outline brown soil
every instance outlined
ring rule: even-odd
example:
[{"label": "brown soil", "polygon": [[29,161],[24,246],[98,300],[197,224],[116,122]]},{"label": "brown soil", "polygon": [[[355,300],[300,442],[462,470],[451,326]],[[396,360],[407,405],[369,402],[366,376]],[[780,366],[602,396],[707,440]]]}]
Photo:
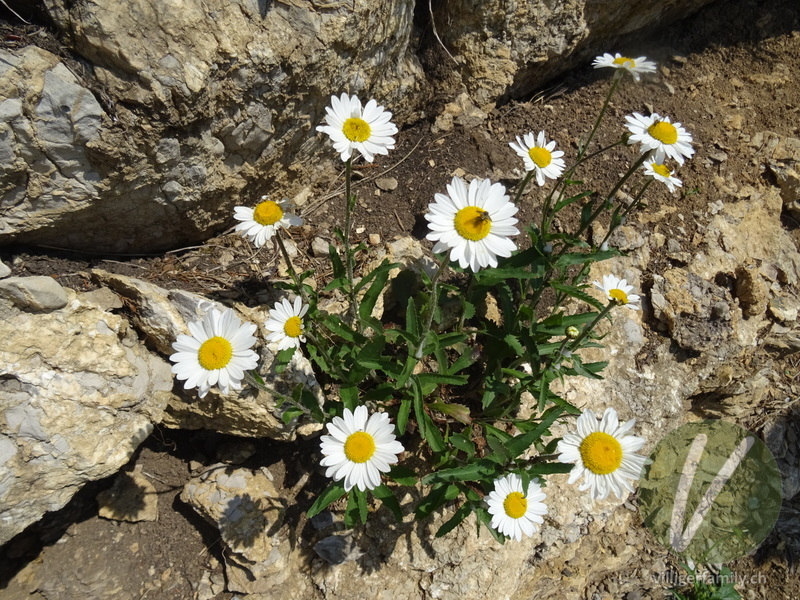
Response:
[{"label": "brown soil", "polygon": [[[685,186],[677,196],[652,186],[646,220],[639,224],[677,241],[691,255],[704,246],[703,230],[710,218],[709,205],[742,186],[771,183],[769,174],[748,142],[757,132],[772,131],[784,136],[800,137],[800,5],[794,0],[733,0],[715,4],[681,24],[618,41],[608,49],[658,61],[659,75],[637,86],[628,81],[614,98],[596,142],[603,145],[619,135],[626,114],[656,112],[681,122],[694,137],[697,154],[678,173]],[[217,532],[177,498],[182,486],[199,467],[225,458],[226,449],[245,442],[207,432],[156,430],[127,468],[140,465],[159,491],[159,521],[133,524],[98,518],[95,495],[111,484],[111,479],[90,484],[66,507],[43,520],[0,549],[0,598],[68,598],[87,593],[98,578],[118,578],[121,598],[193,598],[204,572],[222,581],[222,549]],[[611,73],[587,66],[548,83],[538,94],[497,107],[482,125],[433,134],[429,122],[401,130],[396,151],[356,170],[363,176],[357,188],[361,200],[355,230],[380,235],[383,241],[409,234],[424,238],[423,212],[459,168],[468,175],[487,176],[513,187],[518,160],[507,144],[517,135],[543,129],[572,157],[579,139],[587,132],[607,92]],[[221,298],[253,303],[264,282],[277,275],[276,253],[270,247],[257,253],[243,240],[228,231],[198,248],[181,249],[158,256],[96,256],[47,248],[2,248],[0,258],[18,275],[51,274],[64,285],[80,291],[95,287],[87,271],[95,267]],[[792,571],[794,558],[778,539],[770,539],[760,552],[731,566],[737,574],[757,582],[738,587],[745,598],[800,598],[800,583]],[[584,591],[583,598],[661,598],[658,576],[671,564],[664,551],[642,530],[638,535],[644,548],[637,562],[624,571],[606,575]],[[324,274],[328,261],[312,256],[310,243],[317,235],[332,241],[334,228],[342,225],[342,197],[334,197],[300,207],[307,225],[293,234],[304,265]],[[257,440],[258,450],[245,465],[279,464],[289,484],[313,450]],[[618,149],[591,163],[580,175],[596,190],[608,190],[636,154],[634,149]],[[32,560],[44,563],[53,579],[52,588],[27,596],[24,566]],[[521,202],[520,221],[536,219],[542,192],[531,188]],[[785,386],[796,394],[800,371],[797,357],[784,357]],[[768,400],[765,406],[755,407],[745,426],[761,427],[775,406]],[[37,28],[4,28],[5,45],[18,44],[20,35],[33,39]],[[394,177],[399,184],[396,190],[376,193],[377,176]],[[787,214],[783,224],[800,244],[800,225]],[[656,256],[650,266],[654,273],[671,264],[667,256]],[[558,225],[569,230],[575,216],[564,215]],[[70,588],[72,572],[77,573],[80,584]],[[215,598],[232,598],[224,592]]]}]

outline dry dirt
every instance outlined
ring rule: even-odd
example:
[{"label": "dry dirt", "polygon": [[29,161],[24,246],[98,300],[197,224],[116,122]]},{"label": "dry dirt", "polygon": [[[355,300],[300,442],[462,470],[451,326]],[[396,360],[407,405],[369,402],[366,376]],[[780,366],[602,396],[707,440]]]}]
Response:
[{"label": "dry dirt", "polygon": [[[720,199],[720,187],[769,184],[769,174],[748,141],[762,130],[800,138],[800,4],[795,0],[734,0],[713,5],[687,21],[619,41],[608,50],[658,61],[659,74],[636,86],[629,80],[615,97],[597,141],[602,144],[618,136],[626,114],[652,111],[671,116],[693,134],[697,153],[678,173],[685,186],[679,195],[652,188],[647,213],[657,216],[648,227],[678,241],[682,250],[692,254],[703,246],[702,227],[709,217],[708,206]],[[177,498],[183,483],[202,466],[241,455],[251,442],[210,433],[157,429],[126,469],[140,465],[159,493],[159,518],[156,522],[129,523],[98,518],[95,495],[112,484],[112,478],[87,485],[68,506],[43,520],[0,549],[0,598],[46,598],[101,597],[110,580],[118,583],[116,598],[193,599],[205,574],[207,583],[223,581],[222,548],[217,532]],[[396,151],[358,169],[360,202],[355,231],[380,235],[383,241],[410,234],[423,237],[425,208],[459,168],[468,175],[489,175],[513,186],[517,158],[507,145],[517,134],[544,129],[570,157],[590,125],[607,91],[611,73],[586,66],[547,83],[536,95],[498,106],[482,124],[432,134],[430,121],[400,131]],[[48,248],[1,248],[0,257],[18,275],[48,274],[77,291],[94,287],[87,270],[97,267],[226,299],[254,302],[264,282],[277,274],[276,254],[271,248],[255,253],[247,243],[227,231],[198,248],[180,249],[158,256],[94,256]],[[658,578],[673,563],[643,528],[637,535],[646,549],[623,571],[604,575],[584,590],[583,598],[641,598],[664,597]],[[771,538],[757,554],[731,565],[736,573],[755,582],[738,587],[744,598],[800,598],[794,555]],[[332,229],[341,225],[342,197],[329,197],[339,182],[300,209],[307,225],[293,234],[303,262],[324,277],[327,261],[313,257],[310,246],[314,237],[333,238]],[[314,449],[253,440],[253,453],[243,464],[257,467],[275,464],[289,486],[307,466]],[[634,150],[599,159],[581,174],[596,189],[607,189],[624,170]],[[39,562],[52,583],[29,597],[25,566]],[[800,378],[798,358],[784,357],[785,384],[794,390]],[[522,200],[521,221],[536,218],[539,194],[535,189]],[[756,407],[743,425],[758,428],[769,415],[772,405]],[[395,177],[398,189],[377,194],[376,177]],[[800,243],[800,225],[786,214],[782,223]],[[437,93],[438,108],[453,97],[445,85]],[[18,34],[4,28],[6,46],[19,43]],[[653,272],[671,263],[665,255],[652,261]],[[431,51],[432,60],[447,61]],[[567,214],[559,225],[571,225]],[[231,594],[221,593],[214,598],[232,598]]]}]

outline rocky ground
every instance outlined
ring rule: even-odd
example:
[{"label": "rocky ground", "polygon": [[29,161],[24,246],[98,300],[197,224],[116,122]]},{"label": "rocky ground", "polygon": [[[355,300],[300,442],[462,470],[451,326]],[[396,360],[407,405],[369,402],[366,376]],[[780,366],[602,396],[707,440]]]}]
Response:
[{"label": "rocky ground", "polygon": [[[684,186],[677,195],[654,187],[647,206],[612,242],[627,253],[624,264],[647,297],[638,325],[641,340],[618,339],[618,347],[635,344],[629,363],[642,370],[671,364],[670,377],[686,380],[672,424],[709,416],[729,419],[766,437],[778,436],[779,461],[795,494],[800,486],[797,444],[800,437],[800,334],[797,322],[800,225],[800,110],[800,8],[791,0],[764,2],[738,0],[716,5],[671,28],[624,40],[610,50],[657,60],[659,72],[638,85],[627,82],[613,100],[597,143],[618,137],[625,114],[655,112],[679,120],[694,137],[697,155],[679,171]],[[188,480],[217,463],[266,471],[278,487],[300,490],[286,517],[292,547],[299,548],[300,564],[317,587],[272,590],[272,597],[340,597],[320,572],[334,569],[315,545],[326,525],[307,523],[301,514],[324,481],[317,472],[308,484],[306,473],[314,473],[315,440],[285,443],[158,427],[124,469],[140,494],[128,516],[144,517],[134,522],[98,512],[98,497],[115,484],[116,476],[86,485],[64,509],[51,514],[2,548],[0,598],[233,599],[223,566],[229,549],[218,530],[192,509],[183,490]],[[402,130],[394,153],[357,169],[359,201],[356,229],[375,248],[405,236],[423,237],[425,208],[454,174],[487,177],[512,185],[523,174],[507,142],[528,131],[546,130],[570,157],[608,91],[610,74],[586,66],[548,83],[535,97],[517,99],[486,113],[444,85],[437,96],[436,119]],[[78,292],[99,287],[89,271],[96,268],[251,306],[263,301],[265,282],[282,275],[280,261],[271,248],[257,252],[228,230],[200,247],[180,249],[157,256],[95,256],[46,248],[2,248],[0,258],[17,275],[49,275]],[[529,558],[540,574],[537,598],[662,598],[676,563],[633,518],[636,499],[607,513],[606,522],[587,520],[580,539],[561,549],[560,559],[541,547]],[[757,553],[730,566],[746,582],[738,587],[744,598],[800,598],[797,570],[800,504],[796,495],[785,507],[780,526]],[[307,225],[294,234],[298,264],[316,269],[318,282],[328,277],[326,260],[313,250],[315,239],[331,240],[342,215],[338,181],[298,204]],[[632,151],[601,158],[580,174],[597,189],[607,189],[632,157]],[[729,337],[710,338],[697,334],[714,319],[712,297],[733,306]],[[398,578],[390,545],[386,555],[360,561],[353,574],[373,574],[390,563]],[[540,195],[534,190],[521,200],[521,220],[536,218]],[[417,598],[451,598],[453,592],[420,584]],[[568,228],[574,216],[564,215],[558,226]],[[429,58],[447,65],[446,55]]]}]

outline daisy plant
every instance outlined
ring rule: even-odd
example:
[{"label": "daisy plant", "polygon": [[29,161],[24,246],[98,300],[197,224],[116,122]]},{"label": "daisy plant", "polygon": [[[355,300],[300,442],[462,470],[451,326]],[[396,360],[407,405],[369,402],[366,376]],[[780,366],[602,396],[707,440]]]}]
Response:
[{"label": "daisy plant", "polygon": [[[591,409],[581,410],[553,391],[551,383],[577,377],[599,379],[608,362],[588,360],[586,348],[601,348],[600,323],[637,317],[641,299],[633,283],[608,272],[592,284],[592,266],[620,255],[612,246],[614,231],[644,205],[645,193],[656,180],[673,192],[682,185],[666,162],[682,164],[693,155],[692,137],[681,124],[658,114],[628,116],[626,126],[602,121],[614,92],[629,73],[634,81],[656,69],[644,56],[633,59],[608,54],[597,58],[594,66],[614,68],[608,93],[596,119],[575,151],[536,127],[508,139],[510,156],[518,158],[521,178],[514,186],[480,177],[444,179],[423,214],[428,230],[423,239],[436,261],[432,269],[382,262],[370,269],[357,269],[367,245],[353,238],[356,198],[352,172],[354,160],[378,163],[394,149],[397,130],[390,113],[374,99],[364,104],[354,95],[333,95],[317,131],[326,135],[344,166],[344,228],[336,231],[340,244],[328,247],[332,275],[315,286],[305,282],[321,272],[295,273],[281,236],[300,222],[283,202],[271,203],[265,198],[254,208],[236,207],[237,231],[259,246],[275,237],[291,275],[291,282],[274,282],[286,294],[270,308],[263,324],[266,346],[277,350],[277,372],[298,352],[310,358],[323,400],[299,382],[280,408],[284,421],[311,420],[326,424],[313,463],[321,491],[306,512],[310,518],[347,497],[343,518],[348,527],[367,520],[374,499],[400,519],[406,517],[397,496],[403,486],[422,486],[422,497],[412,512],[417,520],[445,511],[446,518],[435,534],[443,536],[473,514],[500,543],[533,535],[545,524],[547,481],[559,474],[597,499],[630,494],[644,464],[644,439],[631,435],[635,421],[621,422],[614,409],[606,409],[598,421]],[[213,384],[229,391],[246,382],[266,386],[255,367],[253,328],[214,313],[176,342],[175,374],[203,395]],[[587,161],[601,161],[614,152],[613,170],[624,159],[630,167],[607,189],[593,189],[578,177]],[[519,222],[520,206],[531,202],[538,218],[528,224]],[[555,426],[575,419],[575,429],[560,439]]]}]

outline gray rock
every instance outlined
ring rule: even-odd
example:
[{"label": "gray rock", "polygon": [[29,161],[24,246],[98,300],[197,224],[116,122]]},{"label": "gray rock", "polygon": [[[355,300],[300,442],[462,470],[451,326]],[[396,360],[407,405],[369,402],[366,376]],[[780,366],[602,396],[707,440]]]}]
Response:
[{"label": "gray rock", "polygon": [[0,296],[10,300],[19,307],[26,310],[41,311],[53,311],[64,307],[68,300],[66,291],[54,278],[46,276],[34,276],[30,277],[8,277],[0,281]]},{"label": "gray rock", "polygon": [[329,536],[321,540],[314,545],[314,551],[327,562],[332,565],[337,565],[346,562],[356,560],[361,557],[363,553],[354,541],[350,533],[345,535],[335,535]]},{"label": "gray rock", "polygon": [[6,265],[1,261],[0,262],[0,278],[4,278],[9,276],[12,272],[12,270]]},{"label": "gray rock", "polygon": [[7,300],[0,299],[0,321],[6,325],[0,340],[0,411],[5,423],[0,434],[0,545],[48,512],[60,509],[87,482],[112,475],[127,462],[161,417],[172,389],[172,376],[167,362],[150,354],[124,319],[82,302],[72,291],[68,291],[69,301],[61,310],[44,313],[24,312]]},{"label": "gray rock", "polygon": [[707,4],[710,0],[685,0],[662,6],[646,3],[634,3],[615,0],[598,5],[587,0],[567,0],[555,3],[509,2],[502,0],[452,0],[436,12],[436,21],[442,41],[461,66],[452,66],[461,74],[463,83],[478,106],[492,105],[502,96],[522,97],[535,91],[543,81],[577,64],[586,62],[586,56],[599,41],[615,38],[657,21],[663,25],[685,17]]},{"label": "gray rock", "polygon": [[[31,46],[16,50],[0,50],[0,174],[0,200],[7,209],[0,225],[0,243],[34,243],[109,252],[152,251],[200,242],[231,223],[233,206],[263,194],[266,172],[272,190],[290,197],[320,181],[329,182],[338,168],[338,156],[315,127],[322,122],[330,95],[347,90],[365,100],[373,96],[391,111],[400,126],[423,118],[433,91],[419,62],[414,0],[388,2],[220,0],[183,4],[178,11],[170,0],[133,0],[108,4],[47,0],[42,6],[67,52],[89,66],[76,77],[56,55]],[[610,0],[599,7],[585,0],[545,4],[494,0],[455,0],[435,11],[443,42],[457,58],[455,99],[435,125],[442,129],[480,124],[499,98],[530,95],[549,78],[580,63],[589,68],[590,48],[657,21],[662,27],[706,4],[709,0],[678,0],[667,5]]]}]

